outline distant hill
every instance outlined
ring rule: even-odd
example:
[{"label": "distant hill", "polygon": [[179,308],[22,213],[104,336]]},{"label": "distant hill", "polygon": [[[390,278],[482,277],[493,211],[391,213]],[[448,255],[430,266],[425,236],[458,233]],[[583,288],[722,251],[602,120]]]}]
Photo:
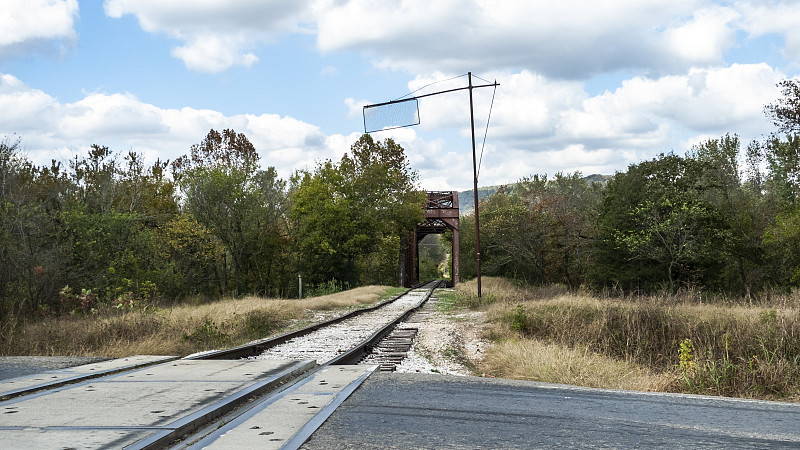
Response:
[{"label": "distant hill", "polygon": [[[474,209],[474,197],[473,190],[468,190],[466,191],[459,191],[458,194],[459,209],[461,214],[471,213]],[[478,193],[479,201],[488,198],[504,186],[509,191],[513,191],[516,183],[505,185],[500,185],[484,187],[478,187]],[[589,183],[600,183],[604,186],[613,176],[611,175],[593,174],[582,178]]]},{"label": "distant hill", "polygon": [[[458,199],[460,214],[470,213],[474,210],[474,190],[469,190],[467,191],[458,191]],[[478,193],[479,201],[487,198],[494,194],[502,186],[498,186],[478,187]],[[513,185],[506,185],[506,187],[514,186]]]},{"label": "distant hill", "polygon": [[613,178],[613,175],[592,174],[585,177],[583,178],[588,182],[595,182],[600,183],[604,186],[606,185],[611,178]]}]

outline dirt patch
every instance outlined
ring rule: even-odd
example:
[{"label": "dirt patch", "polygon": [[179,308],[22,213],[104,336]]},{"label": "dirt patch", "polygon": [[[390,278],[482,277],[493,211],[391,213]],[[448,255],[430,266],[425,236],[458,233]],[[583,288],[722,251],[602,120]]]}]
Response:
[{"label": "dirt patch", "polygon": [[395,370],[400,373],[435,373],[455,375],[480,375],[476,370],[482,360],[485,349],[490,343],[481,337],[483,328],[486,324],[486,314],[482,312],[465,311],[451,312],[438,311],[436,307],[437,298],[433,297],[420,311],[411,316],[404,326],[418,328],[419,332],[407,356]]}]

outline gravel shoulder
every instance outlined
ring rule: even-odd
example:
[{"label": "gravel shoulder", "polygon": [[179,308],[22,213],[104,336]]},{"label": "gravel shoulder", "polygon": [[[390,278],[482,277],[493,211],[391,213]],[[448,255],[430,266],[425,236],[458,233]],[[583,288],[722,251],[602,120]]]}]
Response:
[{"label": "gravel shoulder", "polygon": [[482,375],[476,371],[479,366],[489,342],[481,337],[483,329],[486,325],[486,316],[485,312],[461,311],[442,311],[437,308],[438,296],[434,295],[422,308],[405,322],[405,326],[418,328],[419,332],[407,356],[396,369],[396,373],[418,373],[460,375]]}]

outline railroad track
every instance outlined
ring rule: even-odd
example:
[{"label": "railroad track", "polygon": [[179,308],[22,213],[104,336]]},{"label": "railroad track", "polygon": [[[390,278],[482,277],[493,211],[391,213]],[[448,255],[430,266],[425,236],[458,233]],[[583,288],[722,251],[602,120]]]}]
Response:
[{"label": "railroad track", "polygon": [[[317,360],[317,367],[286,382],[284,386],[275,392],[215,421],[206,424],[205,429],[194,434],[181,436],[181,441],[195,443],[186,447],[181,444],[170,447],[174,449],[206,448],[244,424],[254,412],[267,410],[271,404],[299,400],[290,397],[305,385],[316,383],[322,385],[329,384],[324,380],[316,380],[321,376],[326,379],[325,371],[334,366],[341,370],[343,366],[354,365],[366,360],[373,367],[377,364],[380,370],[393,370],[393,365],[399,362],[397,353],[391,362],[382,355],[379,363],[369,358],[376,349],[378,354],[384,353],[387,343],[393,341],[392,333],[396,327],[421,308],[444,282],[437,280],[414,287],[403,294],[374,306],[355,311],[338,318],[269,339],[230,349],[193,356],[194,359],[303,360]],[[327,418],[333,411],[374,369],[370,370],[347,388],[345,395],[339,395],[328,407],[323,409],[307,424],[279,446],[283,449],[298,449]],[[405,332],[397,330],[401,335]]]},{"label": "railroad track", "polygon": [[230,349],[208,352],[191,356],[185,359],[239,359],[243,358],[260,359],[289,359],[296,360],[315,359],[319,365],[343,365],[356,364],[367,356],[378,343],[393,331],[397,324],[403,321],[422,306],[443,282],[438,280],[416,286],[405,293],[371,307],[357,310],[337,318],[298,330]]},{"label": "railroad track", "polygon": [[401,324],[394,328],[394,330],[377,344],[373,349],[371,353],[362,360],[361,364],[374,364],[378,365],[381,372],[394,372],[396,368],[406,357],[413,344],[419,329],[415,327]]}]

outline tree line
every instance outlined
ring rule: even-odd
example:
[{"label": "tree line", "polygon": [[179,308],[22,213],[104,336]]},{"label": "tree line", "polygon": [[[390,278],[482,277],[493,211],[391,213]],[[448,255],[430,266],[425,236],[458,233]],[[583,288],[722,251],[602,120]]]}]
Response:
[{"label": "tree line", "polygon": [[243,133],[210,130],[206,137],[176,161],[145,164],[142,155],[133,151],[122,154],[94,144],[84,156],[43,166],[34,165],[24,154],[20,140],[6,138],[0,144],[0,316],[5,330],[21,319],[42,315],[88,312],[102,303],[128,309],[157,300],[162,304],[190,297],[216,298],[221,296],[251,294],[289,297],[297,294],[299,273],[306,284],[395,284],[400,238],[421,219],[424,194],[417,189],[417,174],[410,167],[401,147],[391,140],[379,142],[364,134],[340,161],[321,161],[313,170],[297,171],[287,181],[280,178],[273,166],[262,170],[256,149]]},{"label": "tree line", "polygon": [[[38,166],[25,157],[20,140],[0,140],[0,318],[5,327],[24,317],[90,311],[100,303],[128,309],[158,299],[162,304],[190,297],[212,298],[249,294],[291,297],[297,294],[299,274],[307,284],[396,284],[401,240],[421,221],[425,196],[401,146],[390,139],[380,142],[364,134],[339,161],[326,160],[283,181],[272,166],[262,170],[257,151],[245,135],[231,130],[211,131],[178,160],[146,163],[139,152],[116,153],[99,144],[69,161]],[[783,98],[764,109],[779,130],[768,139],[743,146],[735,134],[702,142],[683,155],[667,154],[630,166],[604,183],[588,182],[579,174],[534,175],[499,191],[481,203],[483,272],[531,282],[632,290],[676,289],[685,286],[732,293],[749,293],[772,287],[786,288],[800,284],[800,87],[795,80],[782,81]],[[461,272],[463,279],[475,274],[473,221],[461,219]]]},{"label": "tree line", "polygon": [[[634,164],[610,178],[607,183],[586,181],[579,173],[529,177],[500,191],[480,204],[482,273],[511,277],[533,283],[561,283],[572,287],[613,288],[629,291],[674,290],[683,287],[746,295],[768,288],[786,289],[800,285],[800,98],[800,82],[787,79],[779,84],[784,97],[764,110],[779,130],[764,140],[750,142],[745,148],[737,136],[730,134],[698,144],[682,155],[662,154],[651,160]],[[474,222],[466,218],[461,220],[461,270],[464,277],[474,276]]]}]

